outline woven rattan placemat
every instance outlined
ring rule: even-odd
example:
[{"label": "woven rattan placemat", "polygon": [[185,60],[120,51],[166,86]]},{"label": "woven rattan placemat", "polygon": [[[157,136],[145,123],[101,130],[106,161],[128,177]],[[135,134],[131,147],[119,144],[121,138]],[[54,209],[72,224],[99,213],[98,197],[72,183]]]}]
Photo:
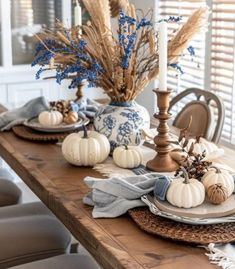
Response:
[{"label": "woven rattan placemat", "polygon": [[155,215],[150,212],[148,208],[144,207],[129,210],[128,213],[140,228],[145,231],[151,234],[178,241],[181,241],[198,244],[221,243],[227,243],[235,241],[235,223],[228,223],[208,225],[192,225],[181,223],[160,217]]},{"label": "woven rattan placemat", "polygon": [[[55,143],[59,141],[59,140],[63,140],[67,135],[71,133],[72,132],[53,133],[44,133],[37,131],[34,130],[25,126],[16,126],[12,128],[12,129],[15,134],[16,135],[21,138],[28,140],[40,142],[51,142]],[[75,130],[78,131],[78,130],[79,129]]]}]

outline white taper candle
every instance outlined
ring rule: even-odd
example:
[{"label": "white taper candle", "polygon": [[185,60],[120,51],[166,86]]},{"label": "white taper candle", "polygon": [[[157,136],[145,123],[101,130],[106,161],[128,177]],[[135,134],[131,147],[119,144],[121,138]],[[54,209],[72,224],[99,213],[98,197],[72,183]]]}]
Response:
[{"label": "white taper candle", "polygon": [[76,5],[74,9],[74,22],[75,26],[82,25],[82,12],[81,7],[78,1],[78,0],[76,1]]},{"label": "white taper candle", "polygon": [[167,35],[167,22],[163,21],[161,21],[159,27],[159,90],[162,91],[167,90],[167,44],[168,40]]}]

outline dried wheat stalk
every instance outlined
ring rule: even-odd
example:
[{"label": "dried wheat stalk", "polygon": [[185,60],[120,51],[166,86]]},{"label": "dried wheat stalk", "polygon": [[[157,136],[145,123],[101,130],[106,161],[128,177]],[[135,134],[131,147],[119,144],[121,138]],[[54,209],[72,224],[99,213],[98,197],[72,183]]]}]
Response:
[{"label": "dried wheat stalk", "polygon": [[113,18],[118,17],[120,10],[124,10],[124,11],[129,13],[131,12],[130,7],[131,9],[129,1],[125,0],[109,0],[110,9],[111,13],[111,15]]}]

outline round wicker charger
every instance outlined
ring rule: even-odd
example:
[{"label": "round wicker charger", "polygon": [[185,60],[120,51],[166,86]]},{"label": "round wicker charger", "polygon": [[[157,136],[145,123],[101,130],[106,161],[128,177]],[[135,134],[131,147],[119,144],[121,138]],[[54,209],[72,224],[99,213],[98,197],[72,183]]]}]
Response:
[{"label": "round wicker charger", "polygon": [[235,223],[228,223],[208,225],[191,225],[177,222],[157,216],[151,213],[148,208],[144,207],[145,208],[140,208],[132,209],[128,211],[129,214],[139,227],[143,230],[151,234],[157,235],[165,238],[174,240],[181,241],[198,244],[221,243],[227,243],[235,241]]},{"label": "round wicker charger", "polygon": [[16,126],[12,128],[12,129],[16,136],[28,140],[40,142],[51,142],[55,143],[59,141],[64,139],[67,135],[74,131],[69,132],[55,133],[43,133],[32,129],[25,126]]}]

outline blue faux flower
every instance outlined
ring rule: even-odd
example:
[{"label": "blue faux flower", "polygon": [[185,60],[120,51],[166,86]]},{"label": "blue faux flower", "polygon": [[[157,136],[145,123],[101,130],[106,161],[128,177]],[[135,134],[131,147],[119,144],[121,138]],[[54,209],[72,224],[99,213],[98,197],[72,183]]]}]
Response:
[{"label": "blue faux flower", "polygon": [[[145,18],[143,18],[139,21],[136,20],[136,19],[126,15],[123,11],[120,11],[119,18],[119,33],[118,37],[119,43],[122,48],[124,53],[122,58],[121,61],[121,67],[124,69],[128,69],[129,65],[129,61],[132,55],[137,41],[137,37],[138,31],[142,28],[148,27],[152,25],[150,21]],[[131,29],[130,31],[132,25],[136,26],[136,30],[132,32]]]},{"label": "blue faux flower", "polygon": [[169,66],[173,68],[174,68],[179,72],[182,74],[184,74],[183,70],[182,69],[179,64],[175,63],[169,64]]},{"label": "blue faux flower", "polygon": [[152,26],[152,23],[148,20],[146,18],[142,18],[141,20],[137,25],[137,30],[141,28],[141,27]]},{"label": "blue faux flower", "polygon": [[[64,33],[70,42],[70,46],[59,41],[55,40],[47,39],[43,40],[43,43],[38,43],[36,47],[36,52],[34,61],[32,63],[32,67],[38,64],[43,66],[49,64],[50,60],[58,53],[63,55],[72,54],[77,58],[76,62],[70,65],[64,66],[57,65],[56,74],[56,80],[58,84],[61,84],[62,80],[67,79],[73,77],[69,86],[69,88],[75,88],[79,86],[83,80],[87,80],[90,86],[95,86],[99,75],[103,70],[102,65],[95,59],[93,59],[85,49],[87,44],[85,40],[79,38],[78,42],[71,41],[71,35],[69,31],[65,30]],[[46,70],[46,68],[44,69],[40,68],[36,74],[36,78],[39,79],[42,72]]]},{"label": "blue faux flower", "polygon": [[187,49],[190,55],[191,56],[195,56],[195,51],[193,47],[191,46],[190,45]]}]

